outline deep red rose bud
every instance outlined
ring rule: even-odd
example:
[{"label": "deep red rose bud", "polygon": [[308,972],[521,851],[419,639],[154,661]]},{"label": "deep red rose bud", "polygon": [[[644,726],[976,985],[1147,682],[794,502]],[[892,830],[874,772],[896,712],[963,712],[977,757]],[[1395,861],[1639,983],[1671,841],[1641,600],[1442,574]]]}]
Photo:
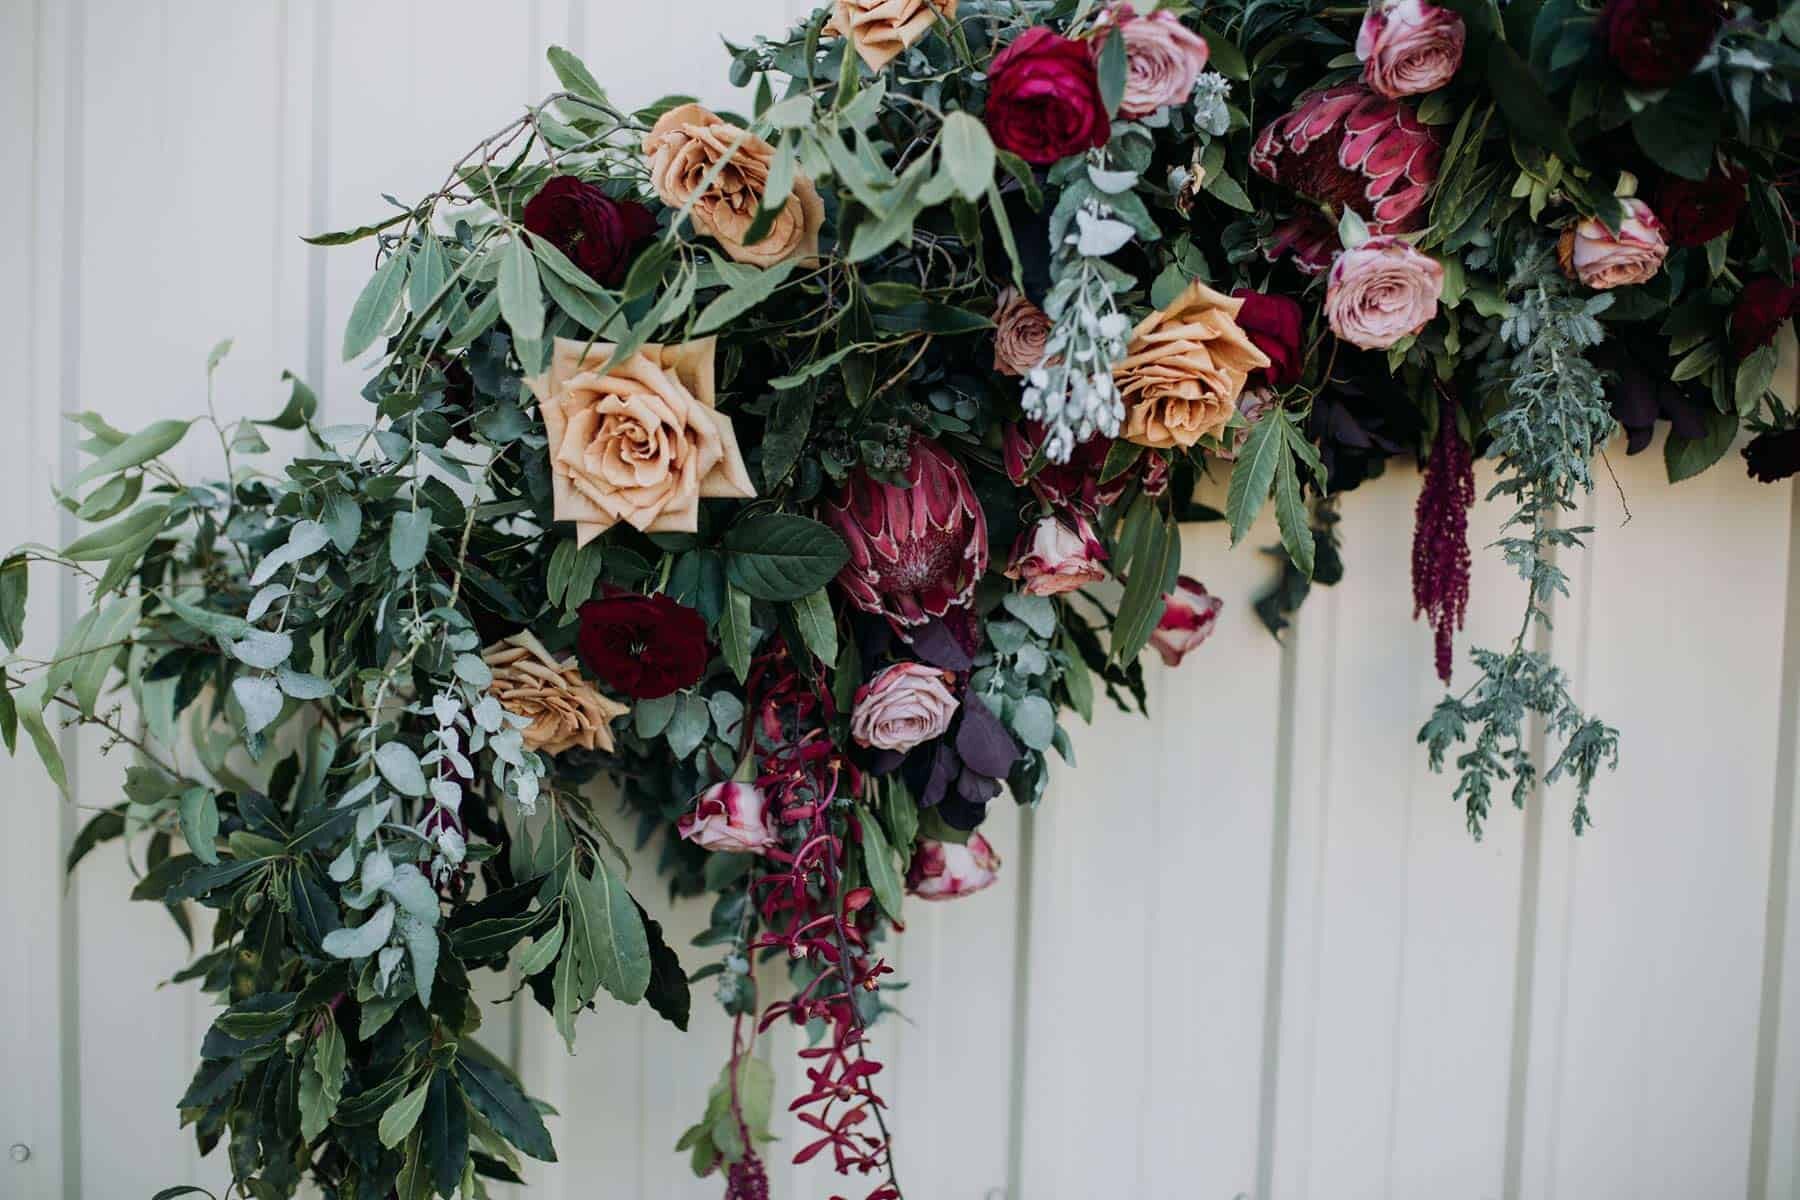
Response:
[{"label": "deep red rose bud", "polygon": [[1265,370],[1252,371],[1249,378],[1252,383],[1260,381],[1278,387],[1291,386],[1299,381],[1302,371],[1303,310],[1295,300],[1287,296],[1261,293],[1240,287],[1231,294],[1244,302],[1237,316],[1237,322],[1255,346],[1271,359],[1271,365]]},{"label": "deep red rose bud", "polygon": [[656,219],[647,207],[634,201],[613,199],[600,187],[570,174],[552,177],[524,206],[523,221],[526,230],[549,241],[595,280],[610,288],[621,285],[636,249],[656,231]]},{"label": "deep red rose bud", "polygon": [[1723,10],[1716,0],[1608,0],[1599,18],[1599,33],[1616,68],[1631,82],[1644,87],[1665,87],[1687,77],[1711,46],[1723,20]]},{"label": "deep red rose bud", "polygon": [[1747,171],[1734,165],[1726,172],[1715,171],[1704,180],[1696,181],[1670,176],[1660,183],[1651,199],[1651,207],[1664,226],[1666,240],[1674,247],[1692,247],[1702,245],[1729,231],[1736,225],[1747,203]]},{"label": "deep red rose bud", "polygon": [[1734,353],[1740,361],[1758,349],[1771,343],[1783,324],[1800,312],[1800,258],[1795,259],[1796,284],[1788,285],[1775,275],[1763,275],[1751,279],[1741,291],[1730,320],[1730,333]]},{"label": "deep red rose bud", "polygon": [[629,698],[643,700],[660,698],[697,681],[704,673],[708,659],[707,625],[699,613],[660,593],[648,595],[620,591],[580,605],[577,645],[581,658],[595,676]]},{"label": "deep red rose bud", "polygon": [[1065,38],[1040,25],[1027,31],[993,59],[990,68],[985,122],[995,144],[1035,165],[1049,165],[1062,158],[1105,145],[1111,130],[1091,53],[1083,42]]},{"label": "deep red rose bud", "polygon": [[[1114,439],[1096,435],[1075,447],[1068,462],[1059,464],[1046,461],[1027,479],[1027,473],[1045,438],[1045,427],[1038,421],[1024,420],[1006,426],[1003,435],[1003,461],[1010,480],[1015,486],[1028,487],[1039,499],[1054,506],[1073,506],[1091,513],[1118,500],[1134,478],[1135,468],[1124,472],[1104,485],[1098,482]],[[1139,460],[1155,457],[1146,455]]]}]

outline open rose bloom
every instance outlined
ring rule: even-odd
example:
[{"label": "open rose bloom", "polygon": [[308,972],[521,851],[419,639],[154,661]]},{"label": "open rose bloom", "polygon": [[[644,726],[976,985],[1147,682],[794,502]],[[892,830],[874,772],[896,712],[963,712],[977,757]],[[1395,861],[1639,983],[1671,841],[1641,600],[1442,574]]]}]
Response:
[{"label": "open rose bloom", "polygon": [[1591,288],[1602,290],[1648,282],[1660,270],[1668,252],[1660,221],[1647,203],[1634,197],[1623,200],[1627,215],[1616,234],[1597,218],[1587,218],[1564,230],[1558,245],[1558,258],[1564,273]]},{"label": "open rose bloom", "polygon": [[558,338],[546,373],[526,380],[538,400],[549,437],[555,519],[575,522],[578,542],[584,545],[621,520],[644,532],[695,532],[701,498],[722,497],[749,499],[755,495],[729,418],[714,408],[715,339],[709,338],[673,346],[645,345],[616,369],[611,362],[614,346]]},{"label": "open rose bloom", "polygon": [[994,369],[1002,374],[1020,376],[1027,374],[1043,357],[1044,347],[1051,328],[1050,318],[1043,310],[1012,288],[1006,288],[998,295],[994,323]]},{"label": "open rose bloom", "polygon": [[920,899],[934,901],[954,899],[983,889],[995,883],[1001,862],[997,853],[982,835],[973,832],[965,844],[921,838],[916,845],[907,875],[907,889]]},{"label": "open rose bloom", "polygon": [[1166,308],[1149,316],[1134,329],[1125,358],[1115,366],[1114,376],[1127,412],[1123,435],[1127,440],[1153,448],[1190,447],[1206,437],[1218,437],[1228,424],[1250,372],[1268,368],[1272,363],[1235,321],[1244,300],[1225,296],[1196,280]]},{"label": "open rose bloom", "polygon": [[1124,90],[1118,110],[1121,117],[1136,118],[1148,116],[1163,108],[1182,105],[1189,99],[1208,60],[1209,48],[1204,38],[1185,26],[1174,12],[1163,9],[1140,17],[1130,4],[1117,4],[1104,11],[1094,24],[1095,33],[1090,42],[1096,57],[1102,52],[1110,27],[1118,26],[1124,41],[1127,71]]},{"label": "open rose bloom", "polygon": [[1354,52],[1363,63],[1363,82],[1374,92],[1391,99],[1430,92],[1447,85],[1461,65],[1466,35],[1463,19],[1453,11],[1420,0],[1374,0],[1359,30]]},{"label": "open rose bloom", "polygon": [[1158,652],[1166,666],[1177,667],[1186,655],[1204,643],[1213,632],[1224,601],[1210,594],[1204,586],[1193,578],[1184,575],[1179,577],[1176,589],[1164,595],[1165,607],[1157,628],[1149,640],[1149,645]]},{"label": "open rose bloom", "polygon": [[[750,245],[744,239],[761,206],[776,150],[762,137],[748,134],[698,104],[684,104],[663,114],[642,141],[653,185],[663,203],[678,211],[692,200],[690,218],[697,233],[713,237],[733,260],[765,268],[795,257],[806,262],[817,258],[825,208],[812,180],[803,173],[796,176],[791,193],[764,237]],[[737,149],[702,193],[705,176],[727,156],[735,142]]]},{"label": "open rose bloom", "polygon": [[1106,553],[1085,516],[1075,511],[1068,520],[1059,516],[1045,516],[1022,532],[1005,573],[1008,578],[1022,581],[1024,593],[1040,596],[1056,595],[1104,581],[1109,576],[1105,567]]},{"label": "open rose bloom", "polygon": [[490,692],[507,712],[526,721],[520,732],[526,749],[554,755],[573,748],[611,752],[615,747],[609,723],[628,712],[628,707],[603,695],[584,679],[575,658],[556,660],[533,634],[522,631],[484,650],[481,657],[492,673]]},{"label": "open rose bloom", "polygon": [[829,35],[848,36],[862,59],[871,71],[879,72],[900,54],[923,38],[939,19],[954,20],[958,0],[834,0],[831,15],[823,31]]},{"label": "open rose bloom", "polygon": [[859,745],[903,753],[945,733],[960,702],[950,689],[951,673],[922,663],[906,662],[887,667],[857,691],[852,712],[851,735]]},{"label": "open rose bloom", "polygon": [[678,819],[677,828],[681,837],[714,852],[761,854],[777,840],[767,820],[765,797],[759,789],[748,784],[726,781],[710,787],[696,799],[693,810]]},{"label": "open rose bloom", "polygon": [[1398,236],[1372,237],[1359,246],[1339,255],[1328,278],[1325,312],[1334,334],[1363,349],[1384,349],[1423,329],[1436,315],[1444,281],[1443,266]]}]

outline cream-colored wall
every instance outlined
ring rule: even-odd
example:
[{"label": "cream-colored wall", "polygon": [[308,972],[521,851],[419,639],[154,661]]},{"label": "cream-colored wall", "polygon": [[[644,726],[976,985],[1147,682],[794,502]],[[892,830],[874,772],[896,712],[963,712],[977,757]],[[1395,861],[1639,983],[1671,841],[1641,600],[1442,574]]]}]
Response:
[{"label": "cream-colored wall", "polygon": [[[1285,648],[1263,634],[1249,608],[1271,565],[1250,549],[1227,555],[1217,525],[1189,529],[1184,562],[1229,602],[1220,633],[1179,672],[1151,671],[1152,721],[1101,716],[1037,815],[999,814],[989,834],[1007,860],[1002,884],[976,899],[916,909],[895,949],[906,1021],[882,1026],[903,1180],[914,1200],[1618,1198],[1800,1196],[1800,917],[1790,882],[1800,678],[1793,488],[1753,485],[1735,461],[1674,490],[1661,481],[1659,454],[1628,458],[1610,455],[1633,519],[1606,482],[1591,501],[1596,547],[1578,559],[1552,642],[1591,706],[1624,729],[1624,767],[1596,788],[1594,832],[1573,841],[1563,792],[1495,817],[1478,846],[1411,740],[1436,698],[1428,633],[1407,619],[1413,474],[1399,469],[1345,501],[1346,582],[1314,596]],[[441,165],[551,83],[541,47],[572,45],[623,101],[679,90],[723,99],[721,32],[742,39],[802,7],[779,0],[4,0],[0,5],[0,156],[12,169],[0,201],[0,324],[8,440],[0,454],[0,543],[68,537],[47,497],[75,454],[63,413],[89,406],[128,426],[197,406],[205,351],[222,335],[237,339],[219,380],[226,412],[271,412],[284,366],[311,378],[341,420],[358,410],[355,371],[336,362],[337,334],[368,264],[362,250],[311,251],[297,235],[357,223],[434,182]],[[182,1181],[222,1187],[224,1166],[196,1160],[173,1109],[212,1011],[188,988],[154,988],[183,958],[180,936],[155,907],[125,903],[130,867],[109,847],[64,887],[58,862],[78,819],[29,761],[0,762],[6,826],[0,841],[0,1144],[30,1151],[0,1159],[0,1196],[119,1200]],[[528,1004],[493,1012],[488,1038],[562,1114],[553,1124],[564,1162],[532,1173],[532,1197],[638,1200],[717,1196],[670,1151],[679,1129],[699,1111],[729,1035],[702,985],[685,1039],[646,1012],[609,1006],[584,1018],[574,1059]],[[1486,553],[1479,554],[1471,633],[1496,642],[1514,627],[1519,585]],[[69,735],[79,805],[110,803],[123,760]],[[45,581],[33,604],[33,635],[49,644],[82,603]],[[777,1195],[808,1200],[851,1189],[775,1164]],[[705,918],[692,904],[656,912],[683,941]],[[769,1049],[791,1081],[791,1039]]]}]

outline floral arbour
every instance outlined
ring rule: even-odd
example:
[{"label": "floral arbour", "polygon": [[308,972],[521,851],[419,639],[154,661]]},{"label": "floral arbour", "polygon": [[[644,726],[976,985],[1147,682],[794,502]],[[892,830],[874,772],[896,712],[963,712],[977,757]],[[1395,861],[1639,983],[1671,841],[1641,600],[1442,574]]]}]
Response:
[{"label": "floral arbour", "polygon": [[[1170,670],[1204,646],[1222,606],[1181,554],[1180,521],[1215,520],[1233,543],[1273,504],[1281,562],[1256,611],[1278,636],[1310,592],[1345,571],[1338,498],[1398,455],[1422,460],[1412,587],[1448,683],[1467,602],[1475,460],[1488,458],[1510,516],[1497,548],[1530,584],[1516,638],[1469,654],[1475,680],[1443,700],[1420,735],[1478,835],[1497,795],[1573,777],[1577,831],[1618,733],[1578,706],[1564,671],[1528,645],[1588,531],[1566,524],[1616,429],[1640,452],[1661,423],[1672,482],[1720,463],[1742,430],[1751,474],[1777,480],[1800,471],[1800,428],[1770,389],[1777,336],[1798,305],[1791,198],[1800,7],[1679,0],[1485,0],[1104,5],[1081,0],[838,0],[788,32],[733,50],[740,115],[673,98],[626,112],[572,55],[550,51],[562,89],[473,147],[426,198],[316,244],[373,246],[375,271],[349,316],[343,356],[372,364],[368,422],[322,427],[302,382],[274,418],[230,422],[208,413],[127,433],[83,413],[88,461],[60,498],[94,528],[66,547],[24,546],[0,562],[0,735],[29,740],[61,784],[55,722],[97,725],[132,755],[123,798],[85,825],[69,860],[123,837],[144,868],[134,896],[215,917],[183,970],[222,1003],[179,1111],[204,1148],[227,1145],[234,1196],[477,1196],[556,1151],[527,1086],[480,1046],[472,972],[503,971],[569,1038],[601,991],[685,1026],[700,982],[736,1021],[718,1083],[677,1148],[740,1200],[769,1194],[763,1158],[776,1103],[797,1114],[796,1158],[828,1160],[871,1200],[903,1194],[879,1083],[889,940],[903,931],[902,904],[978,893],[1005,868],[980,827],[992,803],[1042,801],[1052,755],[1071,756],[1065,719],[1107,699],[1142,709],[1145,649]],[[75,572],[94,603],[47,659],[20,649],[29,578],[39,563]],[[621,846],[652,846],[670,894],[712,896],[709,926],[693,947],[670,946]],[[754,1039],[778,1020],[808,1029],[797,1094],[780,1096]],[[161,458],[201,424],[220,441],[221,475],[184,481]],[[1223,512],[1194,501],[1201,477],[1227,478]],[[1542,724],[1553,758],[1532,760],[1526,722]],[[604,773],[617,783],[617,810],[584,786]],[[269,428],[300,448],[269,458]]]}]

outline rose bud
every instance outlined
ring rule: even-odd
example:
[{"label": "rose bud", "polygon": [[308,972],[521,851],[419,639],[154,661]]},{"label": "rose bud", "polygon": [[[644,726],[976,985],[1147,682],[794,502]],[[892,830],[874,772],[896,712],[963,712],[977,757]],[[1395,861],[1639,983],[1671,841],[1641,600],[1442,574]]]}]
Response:
[{"label": "rose bud", "polygon": [[1072,524],[1057,516],[1046,516],[1022,532],[1014,548],[1011,561],[1004,573],[1009,578],[1022,581],[1024,593],[1039,596],[1053,596],[1106,580],[1105,552],[1085,517],[1075,511]]},{"label": "rose bud", "polygon": [[853,739],[862,746],[903,753],[944,733],[960,702],[947,686],[953,676],[947,671],[914,662],[902,662],[887,668],[857,690],[852,710],[851,731]]},{"label": "rose bud", "polygon": [[677,825],[680,836],[710,851],[760,854],[775,843],[775,837],[767,821],[765,796],[757,787],[733,781],[726,781],[711,786],[697,798],[693,810],[679,818]]},{"label": "rose bud", "polygon": [[1176,591],[1164,594],[1165,608],[1156,630],[1149,639],[1149,644],[1158,651],[1167,667],[1178,666],[1187,654],[1198,647],[1211,636],[1224,603],[1221,599],[1208,593],[1204,586],[1189,576],[1179,576]]},{"label": "rose bud", "polygon": [[1389,99],[1432,92],[1448,83],[1461,65],[1466,35],[1463,19],[1453,11],[1418,0],[1374,0],[1365,16],[1356,41],[1355,54],[1364,64],[1362,80],[1370,89]]},{"label": "rose bud", "polygon": [[1288,296],[1260,293],[1241,287],[1231,294],[1244,302],[1235,319],[1252,343],[1270,359],[1268,368],[1250,372],[1249,383],[1264,383],[1276,387],[1287,387],[1299,382],[1303,368],[1302,343],[1304,317],[1300,304]]},{"label": "rose bud", "polygon": [[965,845],[922,838],[916,845],[907,875],[907,890],[922,899],[934,901],[951,899],[981,890],[995,882],[1001,861],[989,843],[978,833],[972,833]]},{"label": "rose bud", "polygon": [[954,456],[923,436],[912,440],[904,488],[892,485],[859,468],[849,478],[840,496],[826,507],[825,518],[849,547],[850,559],[836,580],[859,610],[883,614],[897,627],[917,626],[969,602],[989,560],[985,515],[964,469]]},{"label": "rose bud", "polygon": [[1385,349],[1424,328],[1436,315],[1444,281],[1442,265],[1397,236],[1372,237],[1359,246],[1339,255],[1328,277],[1325,311],[1330,327],[1337,336],[1363,349]]},{"label": "rose bud", "polygon": [[1564,230],[1558,244],[1558,260],[1565,274],[1588,287],[1599,290],[1644,283],[1658,273],[1668,252],[1660,221],[1647,203],[1635,197],[1622,200],[1628,214],[1616,234],[1597,218],[1587,218]]}]

